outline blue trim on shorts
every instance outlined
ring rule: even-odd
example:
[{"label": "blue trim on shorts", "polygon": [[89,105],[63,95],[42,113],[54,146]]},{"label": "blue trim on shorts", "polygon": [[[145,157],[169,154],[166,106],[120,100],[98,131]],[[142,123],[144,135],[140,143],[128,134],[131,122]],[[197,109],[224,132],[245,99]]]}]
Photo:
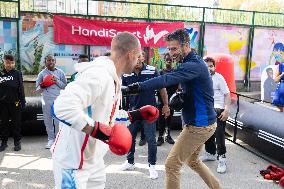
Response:
[{"label": "blue trim on shorts", "polygon": [[72,169],[62,169],[62,178],[61,189],[77,189],[74,176],[74,170]]}]

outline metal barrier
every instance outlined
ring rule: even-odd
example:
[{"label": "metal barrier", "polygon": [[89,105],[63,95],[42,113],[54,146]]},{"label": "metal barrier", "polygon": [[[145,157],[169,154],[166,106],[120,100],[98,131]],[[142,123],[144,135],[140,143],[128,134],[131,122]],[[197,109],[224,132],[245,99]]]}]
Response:
[{"label": "metal barrier", "polygon": [[[240,108],[240,97],[242,97],[247,98],[255,101],[253,102],[264,102],[269,104],[273,104],[270,102],[269,102],[255,98],[254,98],[234,92],[229,92],[236,95],[237,97],[237,108],[234,119],[234,124],[233,139],[227,138],[226,139],[237,145],[255,155],[265,160],[270,163],[271,163],[280,167],[282,166],[281,164],[275,161],[268,158],[261,154],[256,152],[256,151],[250,149],[238,143],[237,140],[238,127],[242,129],[245,128],[241,123],[237,120]],[[231,121],[229,120],[227,120],[227,123]]]}]

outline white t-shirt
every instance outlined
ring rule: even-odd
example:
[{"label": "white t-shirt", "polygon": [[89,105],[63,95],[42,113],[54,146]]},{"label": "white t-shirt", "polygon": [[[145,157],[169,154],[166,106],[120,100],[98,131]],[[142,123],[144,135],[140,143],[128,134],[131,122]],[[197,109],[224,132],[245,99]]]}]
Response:
[{"label": "white t-shirt", "polygon": [[220,74],[216,72],[214,73],[216,74],[212,75],[213,84],[214,96],[214,108],[217,108],[224,109],[224,95],[230,93],[229,89],[225,80],[223,76]]}]

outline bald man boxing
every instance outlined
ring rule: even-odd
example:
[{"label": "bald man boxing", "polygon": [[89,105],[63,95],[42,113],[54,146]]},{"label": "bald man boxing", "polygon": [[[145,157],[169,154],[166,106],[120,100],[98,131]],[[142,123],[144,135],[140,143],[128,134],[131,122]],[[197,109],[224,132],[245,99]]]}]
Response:
[{"label": "bald man boxing", "polygon": [[78,73],[77,78],[64,89],[53,104],[53,114],[60,122],[60,128],[54,144],[51,149],[52,153],[54,175],[56,188],[104,189],[106,180],[105,167],[103,158],[109,148],[114,154],[121,155],[126,154],[130,149],[132,142],[132,137],[127,127],[114,121],[116,120],[128,120],[131,122],[138,120],[145,120],[149,122],[153,122],[158,118],[159,112],[155,107],[149,105],[133,111],[129,112],[118,110],[121,91],[121,76],[126,73],[131,73],[136,65],[138,58],[141,53],[141,46],[138,40],[133,34],[126,32],[122,32],[113,38],[111,45],[111,57],[104,56],[96,58],[93,62],[85,62],[75,65],[75,68]]}]

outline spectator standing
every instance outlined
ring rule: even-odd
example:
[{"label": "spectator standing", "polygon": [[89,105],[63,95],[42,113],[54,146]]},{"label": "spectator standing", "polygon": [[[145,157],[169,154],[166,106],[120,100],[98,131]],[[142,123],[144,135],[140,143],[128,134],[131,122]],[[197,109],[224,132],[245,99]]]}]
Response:
[{"label": "spectator standing", "polygon": [[2,71],[1,69],[0,76],[0,118],[2,121],[0,129],[1,133],[1,141],[0,152],[5,150],[8,146],[7,143],[9,135],[9,120],[11,120],[11,124],[13,133],[14,143],[14,151],[21,151],[21,110],[23,110],[25,106],[26,101],[25,100],[23,81],[22,75],[20,71],[15,70],[15,58],[11,55],[4,55],[4,67]]},{"label": "spectator standing", "polygon": [[[227,168],[226,162],[227,162],[226,154],[225,137],[225,132],[226,120],[228,119],[231,100],[230,96],[230,92],[226,82],[223,76],[215,71],[216,69],[215,61],[212,57],[207,57],[204,61],[206,62],[210,73],[212,77],[214,94],[214,106],[217,116],[217,127],[215,132],[205,143],[205,151],[206,151],[204,155],[200,157],[202,161],[212,161],[216,160],[215,154],[217,150],[217,158],[218,162],[217,171],[219,173],[225,173]],[[217,143],[217,149],[216,148]]]},{"label": "spectator standing", "polygon": [[54,101],[60,93],[60,90],[64,89],[67,85],[67,81],[65,75],[63,71],[55,67],[56,63],[55,57],[50,54],[45,57],[45,69],[42,70],[38,75],[36,82],[36,91],[40,92],[42,95],[42,107],[44,122],[46,129],[48,137],[48,141],[45,147],[46,149],[50,149],[50,148],[54,142],[56,135],[58,131],[58,125],[59,125],[58,121],[52,118],[51,112],[51,108]]}]

